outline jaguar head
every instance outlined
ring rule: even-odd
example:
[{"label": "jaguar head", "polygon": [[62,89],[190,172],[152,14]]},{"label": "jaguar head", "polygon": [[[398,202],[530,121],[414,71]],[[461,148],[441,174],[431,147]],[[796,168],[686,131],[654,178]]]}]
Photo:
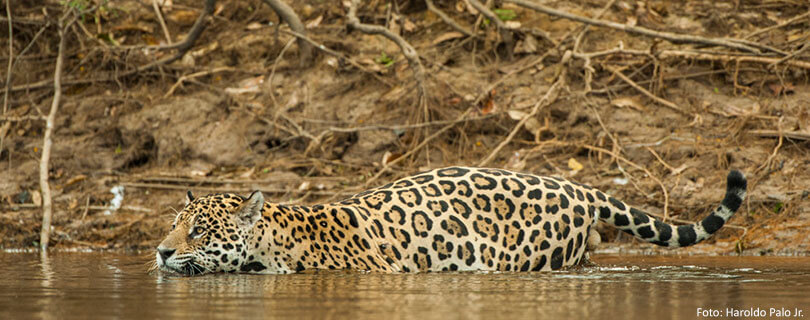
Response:
[{"label": "jaguar head", "polygon": [[261,192],[255,191],[247,198],[234,194],[218,194],[195,198],[189,190],[185,207],[176,216],[169,233],[156,249],[156,264],[159,269],[166,272],[188,276],[220,272],[236,272],[247,258],[248,242],[251,238],[254,226],[261,219],[264,198]]}]

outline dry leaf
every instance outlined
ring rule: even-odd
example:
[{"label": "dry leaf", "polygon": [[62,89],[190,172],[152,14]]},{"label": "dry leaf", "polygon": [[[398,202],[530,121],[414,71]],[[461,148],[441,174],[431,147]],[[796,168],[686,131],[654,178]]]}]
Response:
[{"label": "dry leaf", "polygon": [[42,197],[40,191],[36,190],[35,190],[31,192],[31,199],[33,204],[37,206],[41,206],[42,204]]},{"label": "dry leaf", "polygon": [[794,93],[795,87],[792,83],[788,82],[784,83],[775,83],[771,84],[767,87],[772,91],[774,95],[787,94],[789,94]]},{"label": "dry leaf", "polygon": [[[527,130],[533,133],[537,133],[542,127],[540,123],[536,118],[530,118],[525,122],[524,126]],[[506,112],[513,120],[520,121],[525,117],[529,115],[523,111],[515,110],[510,110]]]},{"label": "dry leaf", "polygon": [[165,16],[166,20],[179,24],[183,26],[188,26],[194,23],[197,19],[199,14],[197,12],[190,10],[176,10]]},{"label": "dry leaf", "polygon": [[463,34],[459,32],[454,31],[452,32],[448,32],[441,35],[436,38],[432,41],[432,45],[436,45],[442,42],[455,39],[462,38],[465,36]]},{"label": "dry leaf", "polygon": [[675,176],[681,173],[685,170],[689,168],[690,167],[686,164],[682,164],[682,165],[676,168],[672,169],[671,175]]},{"label": "dry leaf", "polygon": [[255,167],[251,167],[250,169],[245,172],[241,173],[239,176],[242,178],[248,178],[252,176],[255,171]]},{"label": "dry leaf", "polygon": [[407,19],[403,19],[403,24],[402,26],[405,31],[410,33],[414,31],[416,27],[414,23]]},{"label": "dry leaf", "polygon": [[310,183],[309,181],[305,181],[301,183],[298,188],[298,191],[305,191],[310,189]]},{"label": "dry leaf", "polygon": [[577,171],[581,170],[585,167],[575,159],[573,158],[569,158],[568,162],[569,163],[567,164],[570,170]]},{"label": "dry leaf", "polygon": [[398,153],[391,153],[390,151],[386,151],[383,156],[382,159],[381,164],[384,166],[402,156],[404,154]]},{"label": "dry leaf", "polygon": [[527,34],[524,39],[518,42],[515,47],[514,52],[517,53],[537,53],[537,41],[535,37],[529,34]]},{"label": "dry leaf", "polygon": [[264,25],[258,22],[250,22],[246,27],[247,30],[255,30],[260,29],[264,27]]},{"label": "dry leaf", "polygon": [[494,95],[497,93],[495,89],[492,89],[488,95],[484,104],[482,108],[481,109],[481,114],[484,115],[491,113],[497,110],[497,107],[494,101]]},{"label": "dry leaf", "polygon": [[511,170],[520,171],[524,169],[526,165],[526,161],[525,160],[521,160],[521,156],[520,152],[514,152],[512,156],[508,161],[506,165],[506,168]]},{"label": "dry leaf", "polygon": [[306,23],[306,28],[314,28],[318,26],[319,26],[323,19],[323,15],[320,15],[314,19],[311,20]]},{"label": "dry leaf", "polygon": [[511,29],[518,29],[521,27],[521,23],[518,21],[511,20],[509,21],[505,21],[504,24],[506,28]]},{"label": "dry leaf", "polygon": [[63,188],[72,185],[81,181],[85,180],[88,177],[85,175],[81,174],[70,178],[63,186]]},{"label": "dry leaf", "polygon": [[638,111],[645,111],[644,107],[639,101],[638,95],[633,97],[622,97],[611,100],[611,104],[617,107],[623,108],[628,107]]}]

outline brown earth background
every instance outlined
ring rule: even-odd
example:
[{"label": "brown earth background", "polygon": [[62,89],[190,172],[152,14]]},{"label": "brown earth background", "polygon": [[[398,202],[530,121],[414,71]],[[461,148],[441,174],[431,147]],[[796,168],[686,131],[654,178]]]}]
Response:
[{"label": "brown earth background", "polygon": [[[423,0],[365,1],[356,9],[360,23],[381,26],[413,45],[424,73],[421,79],[398,45],[384,37],[347,26],[350,1],[286,1],[304,23],[314,56],[306,60],[290,29],[264,1],[217,1],[200,37],[181,59],[167,64],[154,63],[179,51],[153,47],[183,40],[203,10],[203,1],[175,0],[76,1],[33,1],[10,2],[13,37],[9,37],[7,8],[0,15],[0,67],[7,100],[0,127],[0,249],[37,248],[42,214],[38,174],[47,114],[54,96],[53,78],[59,40],[57,21],[67,11],[83,10],[75,23],[66,29],[62,97],[54,125],[49,177],[54,204],[51,246],[60,249],[152,249],[166,233],[188,190],[198,193],[263,191],[270,201],[307,204],[335,200],[422,170],[451,165],[483,165],[562,177],[593,186],[649,212],[680,221],[694,221],[707,214],[722,199],[728,170],[741,169],[749,179],[748,199],[727,227],[706,243],[680,250],[657,250],[604,226],[602,250],[700,254],[805,255],[810,251],[810,103],[808,76],[810,61],[810,4],[805,1],[586,1],[535,1],[556,10],[633,27],[713,39],[726,38],[760,47],[757,51],[629,33],[612,27],[590,26],[502,1],[489,1],[500,22],[489,19],[466,0],[434,0],[435,12]],[[124,188],[120,209],[109,211],[117,185]],[[451,27],[437,12],[444,12],[459,28]],[[11,85],[5,72],[11,56]]]}]

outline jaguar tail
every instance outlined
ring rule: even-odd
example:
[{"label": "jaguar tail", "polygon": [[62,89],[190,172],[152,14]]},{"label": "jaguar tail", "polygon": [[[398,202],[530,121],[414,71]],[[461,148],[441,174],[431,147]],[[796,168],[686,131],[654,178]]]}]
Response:
[{"label": "jaguar tail", "polygon": [[741,206],[746,195],[747,181],[745,177],[740,171],[732,170],[727,177],[727,187],[725,197],[719,206],[708,216],[701,221],[688,225],[675,226],[664,222],[640,210],[628,206],[612,197],[607,199],[599,208],[600,219],[627,233],[631,234],[639,239],[662,246],[671,247],[683,247],[693,245],[706,239],[722,227]]}]

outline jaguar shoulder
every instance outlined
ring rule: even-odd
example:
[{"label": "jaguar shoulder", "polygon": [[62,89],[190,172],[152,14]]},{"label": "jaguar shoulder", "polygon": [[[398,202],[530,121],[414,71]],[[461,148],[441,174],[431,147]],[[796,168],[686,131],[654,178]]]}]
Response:
[{"label": "jaguar shoulder", "polygon": [[351,269],[381,272],[414,272],[456,270],[543,271],[558,269],[578,264],[600,240],[595,228],[600,220],[645,241],[668,247],[689,246],[706,239],[723,226],[740,206],[745,196],[747,181],[741,172],[732,170],[728,175],[726,194],[720,205],[709,215],[699,222],[689,225],[673,226],[591,187],[562,179],[495,169],[458,167],[450,167],[418,174],[356,195],[341,202],[310,206],[299,206],[265,202],[262,193],[257,191],[246,197],[234,194],[218,194],[195,198],[189,191],[186,206],[176,217],[169,234],[157,248],[156,261],[162,270],[188,275],[218,272],[289,273],[312,269]]}]

